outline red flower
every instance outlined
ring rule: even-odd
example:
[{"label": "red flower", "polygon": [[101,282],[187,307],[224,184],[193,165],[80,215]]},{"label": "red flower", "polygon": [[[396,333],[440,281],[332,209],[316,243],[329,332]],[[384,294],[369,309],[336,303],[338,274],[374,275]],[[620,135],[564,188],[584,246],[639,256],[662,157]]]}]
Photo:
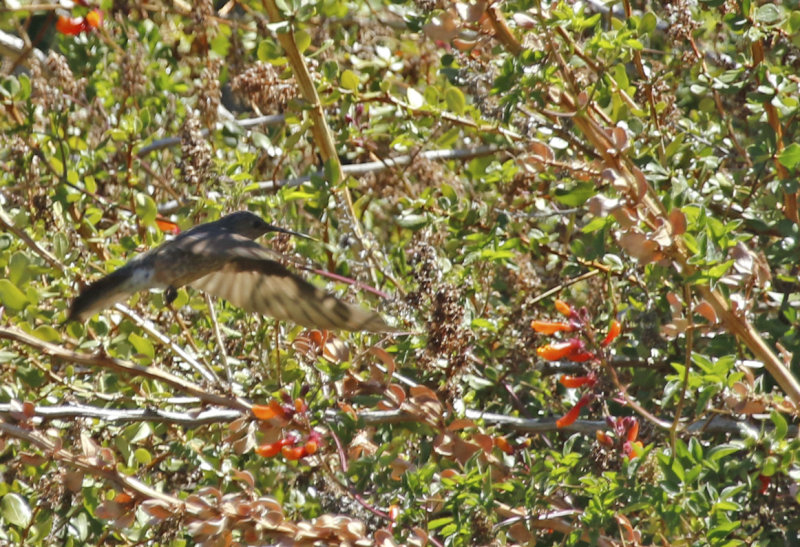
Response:
[{"label": "red flower", "polygon": [[542,334],[551,335],[557,332],[571,332],[575,330],[575,326],[571,324],[563,322],[556,322],[533,320],[531,322],[531,326],[534,331]]},{"label": "red flower", "polygon": [[562,300],[556,299],[554,303],[557,310],[562,314],[568,317],[573,316],[574,312],[573,308],[568,304]]},{"label": "red flower", "polygon": [[269,443],[258,446],[255,450],[257,454],[263,457],[273,457],[291,445],[293,445],[297,442],[297,438],[291,435],[273,443]]},{"label": "red flower", "polygon": [[268,405],[252,405],[251,410],[255,417],[261,420],[269,420],[276,417],[282,418],[286,418],[288,413],[286,409],[276,400],[273,399]]},{"label": "red flower", "polygon": [[596,383],[597,379],[594,374],[589,374],[585,376],[576,376],[562,375],[559,380],[562,385],[567,388],[579,388],[587,385],[592,388]]},{"label": "red flower", "polygon": [[71,36],[77,36],[83,32],[87,32],[101,26],[103,21],[103,15],[100,10],[94,9],[88,13],[85,17],[77,17],[59,16],[56,25],[56,30],[63,34]]},{"label": "red flower", "polygon": [[85,18],[86,23],[89,28],[97,28],[101,26],[103,21],[103,12],[97,9],[94,9],[87,14]]},{"label": "red flower", "polygon": [[505,453],[510,455],[514,453],[514,449],[513,448],[506,438],[502,436],[494,437],[494,445],[501,449]]},{"label": "red flower", "polygon": [[571,354],[577,354],[583,350],[583,342],[577,338],[573,338],[564,342],[562,342],[549,344],[539,347],[536,351],[539,356],[547,360],[552,361],[559,360],[565,358]]},{"label": "red flower", "polygon": [[164,219],[156,218],[156,223],[159,229],[163,232],[169,233],[176,234],[180,233],[180,229],[178,225],[171,221]]},{"label": "red flower", "polygon": [[573,338],[564,342],[553,343],[544,345],[537,348],[537,355],[547,360],[552,361],[563,359],[567,359],[574,362],[584,362],[592,359],[596,356],[591,352],[584,351],[584,342],[578,338]]},{"label": "red flower", "polygon": [[389,524],[389,531],[392,532],[395,525],[400,512],[399,506],[393,503],[389,508],[388,515],[390,523]]},{"label": "red flower", "polygon": [[293,447],[285,446],[281,449],[281,453],[284,458],[288,460],[298,460],[307,455],[304,447]]},{"label": "red flower", "polygon": [[627,432],[627,440],[633,442],[638,438],[639,426],[638,420],[632,417],[632,423],[629,428]]},{"label": "red flower", "polygon": [[764,494],[769,486],[771,481],[771,478],[767,476],[760,474],[759,473],[758,479],[761,484],[759,491],[758,489],[759,494]]},{"label": "red flower", "polygon": [[65,16],[59,16],[59,17],[56,23],[56,30],[63,34],[71,36],[76,36],[85,31],[88,30],[88,25],[83,17],[72,18]]},{"label": "red flower", "polygon": [[629,460],[634,459],[642,455],[644,449],[642,441],[626,441],[623,445],[623,451],[628,459]]},{"label": "red flower", "polygon": [[556,424],[558,428],[569,426],[575,422],[580,414],[582,408],[591,402],[592,398],[592,395],[587,393],[583,395],[573,408],[568,411],[564,416],[556,421]]},{"label": "red flower", "polygon": [[609,448],[614,447],[614,442],[613,438],[602,430],[598,430],[596,433],[596,438],[599,443]]},{"label": "red flower", "polygon": [[621,332],[621,325],[616,319],[611,321],[608,333],[604,339],[600,344],[604,347],[608,346]]}]

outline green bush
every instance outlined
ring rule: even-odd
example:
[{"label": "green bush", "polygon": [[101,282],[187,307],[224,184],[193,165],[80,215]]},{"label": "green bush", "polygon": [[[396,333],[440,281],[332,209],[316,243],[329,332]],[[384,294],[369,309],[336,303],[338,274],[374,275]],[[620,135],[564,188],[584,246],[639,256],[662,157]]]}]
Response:
[{"label": "green bush", "polygon": [[[790,544],[800,528],[798,441],[798,228],[800,11],[791,3],[683,2],[659,5],[511,1],[503,3],[280,1],[126,3],[107,0],[71,11],[29,3],[0,12],[4,39],[0,147],[0,310],[0,541],[15,544],[265,544],[270,542],[437,545],[540,544]],[[69,305],[81,288],[179,231],[243,208],[312,239],[279,235],[261,240],[316,284],[383,314],[405,332],[386,335],[308,331],[181,288],[171,305],[162,293],[141,293],[83,323],[66,321]]]}]

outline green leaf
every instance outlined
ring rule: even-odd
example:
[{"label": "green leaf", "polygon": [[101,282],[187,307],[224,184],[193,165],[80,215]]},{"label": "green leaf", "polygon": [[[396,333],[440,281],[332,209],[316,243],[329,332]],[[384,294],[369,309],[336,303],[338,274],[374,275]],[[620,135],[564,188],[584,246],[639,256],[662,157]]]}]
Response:
[{"label": "green leaf", "polygon": [[30,278],[28,267],[29,261],[27,257],[24,253],[18,252],[12,255],[8,265],[8,278],[15,286],[23,286]]},{"label": "green leaf", "polygon": [[220,32],[215,35],[211,41],[211,49],[218,55],[223,58],[226,57],[230,48],[230,41],[228,37],[224,34]]},{"label": "green leaf", "polygon": [[788,432],[788,425],[786,420],[781,413],[774,410],[771,411],[770,418],[775,426],[774,434],[775,440],[781,440],[785,438]]},{"label": "green leaf", "polygon": [[264,40],[259,43],[257,51],[257,56],[260,61],[266,62],[270,62],[282,56],[283,52],[278,44],[271,40]]},{"label": "green leaf", "polygon": [[704,272],[707,277],[711,279],[718,279],[722,277],[728,270],[732,266],[734,262],[732,259],[723,263],[714,266],[708,269]]},{"label": "green leaf", "polygon": [[341,179],[341,172],[339,164],[337,158],[332,158],[325,162],[324,166],[324,170],[325,178],[332,187],[338,185]]},{"label": "green leaf", "polygon": [[28,304],[28,300],[24,294],[12,283],[7,279],[0,279],[0,304],[16,311],[23,309]]},{"label": "green leaf", "polygon": [[27,500],[18,494],[13,492],[5,495],[0,503],[0,513],[5,521],[15,526],[22,528],[28,527],[31,521],[32,513]]},{"label": "green leaf", "polygon": [[147,358],[148,361],[152,361],[155,354],[153,346],[150,341],[133,332],[129,335],[128,340],[133,346],[137,353]]},{"label": "green leaf", "polygon": [[61,336],[59,332],[50,325],[40,325],[33,331],[33,335],[42,340],[46,342],[56,343],[61,341]]},{"label": "green leaf", "polygon": [[713,447],[709,452],[706,457],[707,459],[715,461],[722,459],[731,454],[741,451],[743,447],[730,444],[724,444]]},{"label": "green leaf", "polygon": [[406,92],[407,100],[411,108],[416,110],[421,108],[425,103],[424,96],[415,89],[413,87],[409,87]]},{"label": "green leaf", "polygon": [[348,69],[342,72],[340,78],[340,83],[343,88],[354,92],[358,90],[359,84],[359,80],[356,74],[352,71]]},{"label": "green leaf", "polygon": [[791,32],[796,33],[800,28],[800,11],[795,10],[791,12],[788,23]]},{"label": "green leaf", "polygon": [[461,90],[454,87],[449,87],[445,92],[445,101],[449,110],[459,115],[463,114],[466,109],[466,100]]},{"label": "green leaf", "polygon": [[137,193],[135,198],[136,206],[136,213],[144,225],[149,226],[154,225],[158,212],[157,205],[153,199],[153,198],[146,194],[140,192]]},{"label": "green leaf", "polygon": [[768,3],[759,7],[756,11],[755,20],[766,25],[772,25],[779,22],[783,17],[783,12],[778,6],[772,3]]},{"label": "green leaf", "polygon": [[255,146],[264,150],[269,150],[274,148],[270,140],[264,133],[257,131],[252,131],[250,134],[251,141]]},{"label": "green leaf", "polygon": [[584,183],[578,183],[568,188],[556,188],[553,192],[553,198],[560,203],[572,207],[576,207],[584,205],[588,199],[592,197],[596,193],[595,184],[592,182],[586,182]]},{"label": "green leaf", "polygon": [[796,143],[792,143],[782,150],[778,156],[778,160],[782,165],[788,169],[794,169],[800,162],[800,144]]},{"label": "green leaf", "polygon": [[311,35],[307,32],[303,30],[297,30],[294,35],[295,42],[298,50],[301,54],[307,50],[311,43]]},{"label": "green leaf", "polygon": [[428,224],[429,221],[427,215],[408,212],[409,213],[403,212],[397,219],[397,224],[403,228],[418,229]]},{"label": "green leaf", "polygon": [[641,34],[647,35],[653,32],[657,25],[657,18],[652,12],[648,11],[643,15],[638,29]]},{"label": "green leaf", "polygon": [[149,451],[145,449],[140,447],[134,451],[134,458],[136,462],[142,465],[149,465],[152,461],[152,456]]},{"label": "green leaf", "polygon": [[443,517],[441,518],[431,520],[428,524],[428,530],[435,530],[454,521],[452,517]]}]

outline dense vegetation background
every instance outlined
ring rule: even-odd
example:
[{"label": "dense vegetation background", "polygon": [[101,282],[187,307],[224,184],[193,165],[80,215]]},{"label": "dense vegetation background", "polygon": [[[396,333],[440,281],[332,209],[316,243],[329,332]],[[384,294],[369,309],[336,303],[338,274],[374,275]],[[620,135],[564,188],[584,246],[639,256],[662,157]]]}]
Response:
[{"label": "dense vegetation background", "polygon": [[[795,3],[733,1],[618,2],[265,0],[113,2],[72,7],[6,2],[0,16],[4,37],[0,127],[0,303],[0,543],[213,545],[282,543],[454,545],[521,544],[790,544],[800,528],[797,422],[800,388],[793,375],[799,365],[798,255],[800,13]],[[316,239],[264,238],[294,265],[337,273],[311,276],[314,282],[381,311],[408,335],[307,332],[182,289],[171,308],[160,293],[143,294],[82,324],[64,323],[69,302],[83,286],[175,232],[241,208]]]}]

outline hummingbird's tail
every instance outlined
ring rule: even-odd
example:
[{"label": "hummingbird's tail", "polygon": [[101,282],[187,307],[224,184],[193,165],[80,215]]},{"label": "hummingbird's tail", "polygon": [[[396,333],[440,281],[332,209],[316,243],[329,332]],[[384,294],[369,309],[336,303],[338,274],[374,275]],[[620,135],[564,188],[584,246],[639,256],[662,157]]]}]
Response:
[{"label": "hummingbird's tail", "polygon": [[71,304],[67,320],[83,321],[95,314],[127,298],[137,292],[151,287],[152,269],[137,265],[129,264],[96,281],[84,288]]}]

